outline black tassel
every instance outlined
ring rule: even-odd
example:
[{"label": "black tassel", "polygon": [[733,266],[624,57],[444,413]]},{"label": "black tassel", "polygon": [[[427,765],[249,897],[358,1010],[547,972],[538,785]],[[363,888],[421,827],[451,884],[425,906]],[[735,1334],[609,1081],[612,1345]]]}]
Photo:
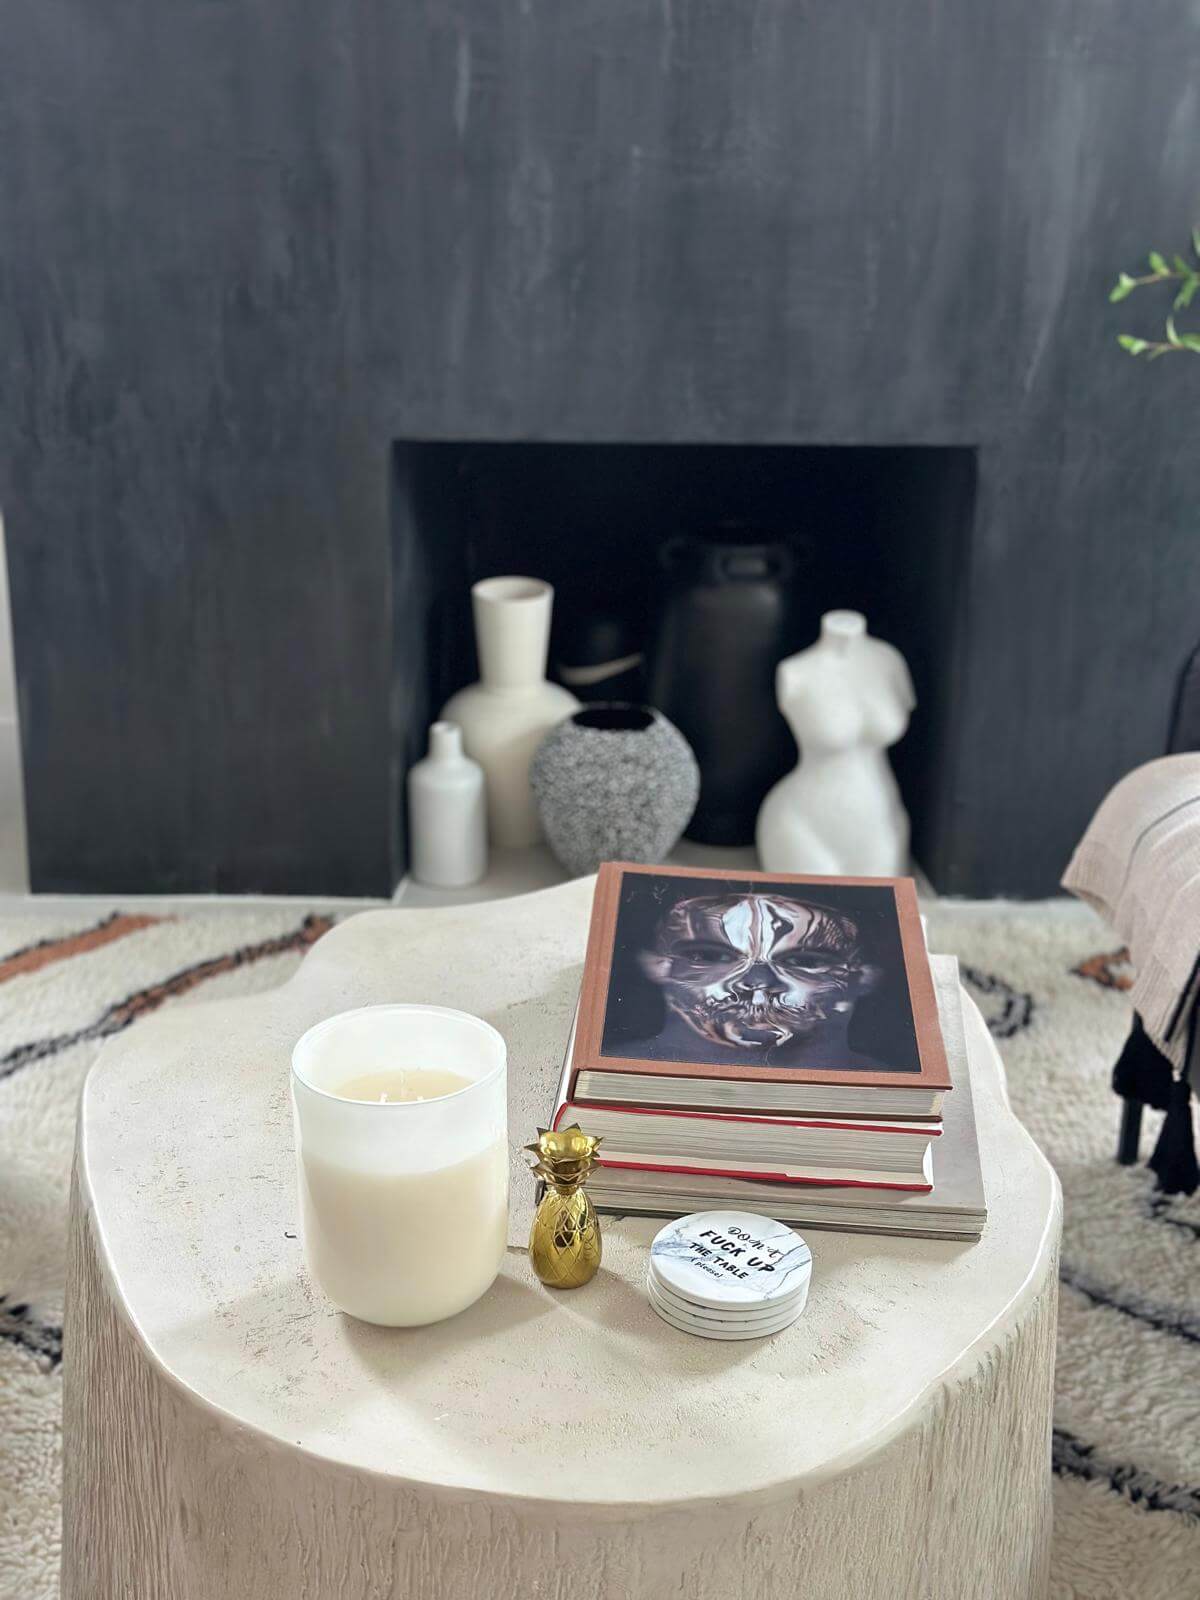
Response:
[{"label": "black tassel", "polygon": [[1168,1195],[1181,1193],[1191,1195],[1200,1187],[1200,1170],[1195,1151],[1190,1100],[1192,1091],[1186,1077],[1182,1077],[1173,1083],[1167,1114],[1152,1156],[1147,1164],[1157,1177],[1157,1187]]},{"label": "black tassel", "polygon": [[1135,1013],[1131,1031],[1113,1070],[1112,1088],[1122,1098],[1137,1100],[1158,1110],[1167,1110],[1171,1104],[1174,1081],[1173,1066],[1145,1032],[1140,1016]]}]

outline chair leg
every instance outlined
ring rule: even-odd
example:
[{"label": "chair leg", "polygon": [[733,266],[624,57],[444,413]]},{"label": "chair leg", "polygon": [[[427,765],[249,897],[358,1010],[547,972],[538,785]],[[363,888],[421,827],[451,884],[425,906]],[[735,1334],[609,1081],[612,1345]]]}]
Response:
[{"label": "chair leg", "polygon": [[1122,1100],[1122,1111],[1116,1159],[1119,1164],[1126,1165],[1136,1164],[1139,1157],[1139,1145],[1143,1103],[1139,1100],[1127,1097]]}]

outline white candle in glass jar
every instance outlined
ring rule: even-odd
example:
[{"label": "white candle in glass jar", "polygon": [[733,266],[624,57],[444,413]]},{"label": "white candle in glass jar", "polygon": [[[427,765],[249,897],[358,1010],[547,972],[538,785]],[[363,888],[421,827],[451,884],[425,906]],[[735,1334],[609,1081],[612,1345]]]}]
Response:
[{"label": "white candle in glass jar", "polygon": [[502,1262],[507,1236],[508,1170],[505,1044],[494,1028],[469,1014],[431,1006],[385,1004],[342,1013],[314,1026],[298,1041],[293,1054],[292,1077],[303,1241],[309,1269],[323,1291],[343,1310],[366,1321],[392,1326],[413,1326],[438,1321],[468,1307],[492,1284]]}]

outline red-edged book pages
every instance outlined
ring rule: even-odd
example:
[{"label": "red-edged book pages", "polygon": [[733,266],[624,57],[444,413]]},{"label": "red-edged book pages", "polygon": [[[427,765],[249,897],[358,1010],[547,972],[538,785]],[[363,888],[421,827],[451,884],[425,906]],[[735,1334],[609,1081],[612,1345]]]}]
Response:
[{"label": "red-edged book pages", "polygon": [[793,1183],[816,1183],[929,1191],[932,1186],[930,1153],[932,1142],[942,1132],[938,1121],[880,1123],[724,1115],[582,1105],[569,1101],[558,1104],[552,1123],[557,1128],[577,1121],[604,1140],[597,1155],[602,1167]]},{"label": "red-edged book pages", "polygon": [[[598,1210],[623,1215],[669,1217],[707,1210],[751,1210],[790,1223],[806,1233],[810,1228],[966,1240],[977,1239],[988,1215],[972,1099],[971,1065],[966,1045],[957,962],[953,957],[933,955],[930,960],[944,1041],[956,1091],[946,1099],[942,1132],[932,1145],[933,1189],[888,1191],[874,1186],[775,1182],[653,1170],[598,1168],[587,1188]],[[570,1048],[553,1102],[556,1107],[565,1097],[570,1074]]]},{"label": "red-edged book pages", "polygon": [[601,867],[597,883],[571,1067],[571,1097],[589,1104],[788,1114],[930,1118],[951,1085],[914,886],[910,879],[836,878],[608,863]]}]

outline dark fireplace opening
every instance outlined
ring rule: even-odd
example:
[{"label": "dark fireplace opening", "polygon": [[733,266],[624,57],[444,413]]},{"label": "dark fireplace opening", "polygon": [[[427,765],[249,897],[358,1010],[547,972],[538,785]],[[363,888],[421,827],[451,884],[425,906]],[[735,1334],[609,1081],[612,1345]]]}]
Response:
[{"label": "dark fireplace opening", "polygon": [[[936,779],[956,711],[965,612],[962,589],[975,506],[976,451],[964,446],[645,445],[404,440],[393,454],[393,698],[399,860],[405,859],[401,807],[404,773],[423,751],[427,728],[449,695],[477,677],[469,589],[479,578],[509,574],[545,578],[556,590],[550,676],[562,678],[581,631],[589,632],[594,653],[617,660],[652,649],[665,586],[662,551],[670,542],[719,529],[723,538],[787,543],[798,647],[815,639],[823,612],[844,607],[864,612],[872,632],[899,647],[910,665],[919,704],[909,731],[891,755],[912,820],[915,854],[937,882],[938,846],[952,798]],[[638,673],[617,682],[617,691],[582,689],[567,677],[584,699],[624,700]],[[769,690],[743,714],[782,721]]]}]

